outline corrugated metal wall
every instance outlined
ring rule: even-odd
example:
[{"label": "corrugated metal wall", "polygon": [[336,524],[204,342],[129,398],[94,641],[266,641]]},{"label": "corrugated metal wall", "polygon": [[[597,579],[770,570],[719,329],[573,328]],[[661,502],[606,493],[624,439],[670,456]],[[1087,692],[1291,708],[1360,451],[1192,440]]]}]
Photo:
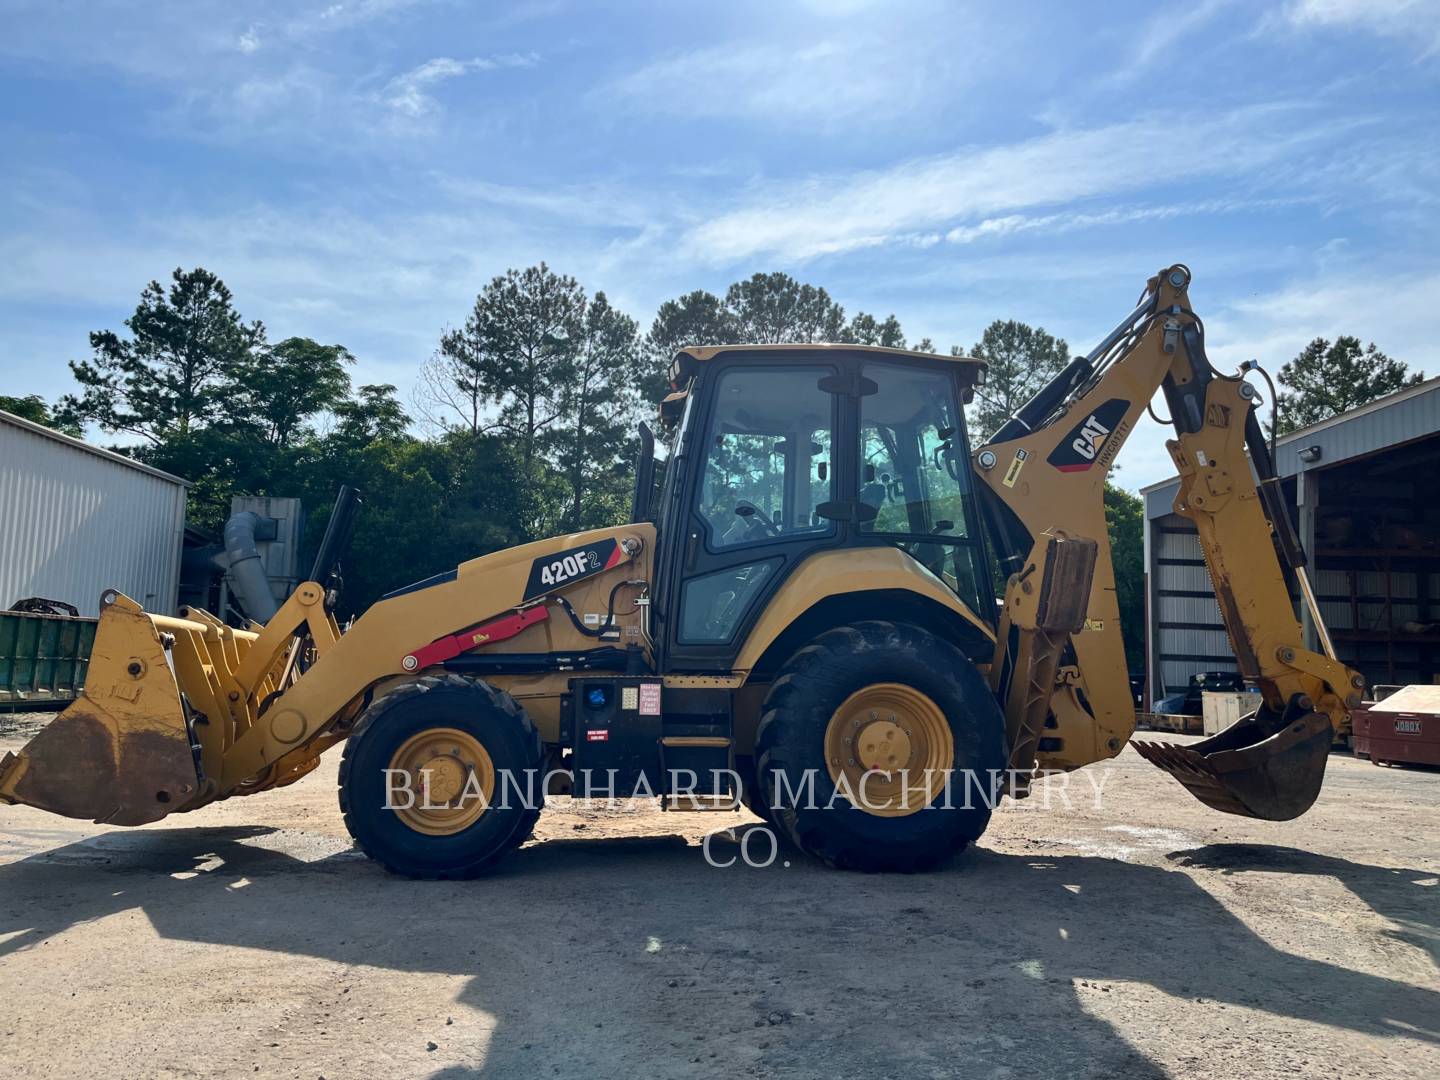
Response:
[{"label": "corrugated metal wall", "polygon": [[1152,699],[1184,688],[1193,673],[1214,670],[1235,670],[1235,662],[1195,531],[1188,520],[1172,513],[1147,521],[1149,563],[1151,684],[1150,691]]},{"label": "corrugated metal wall", "polygon": [[[1434,489],[1440,457],[1433,449],[1440,431],[1440,377],[1281,438],[1275,458],[1303,543],[1312,556],[1312,577],[1323,618],[1334,639],[1339,657],[1365,674],[1369,683],[1427,681],[1437,677],[1433,653],[1440,645],[1436,614],[1440,599],[1440,515]],[[1173,480],[1145,489],[1148,642],[1151,698],[1180,689],[1194,672],[1235,667],[1194,532],[1188,521],[1171,512],[1179,481]],[[1401,527],[1414,538],[1387,539],[1383,530]],[[1309,507],[1299,505],[1299,483],[1307,485]],[[1300,451],[1310,452],[1311,461],[1301,461]]]},{"label": "corrugated metal wall", "polygon": [[107,588],[117,588],[156,612],[172,613],[176,604],[184,524],[185,486],[177,479],[118,460],[115,456],[48,434],[21,420],[0,413],[0,609],[28,596],[40,596],[72,603],[86,616],[98,615],[98,597]]}]

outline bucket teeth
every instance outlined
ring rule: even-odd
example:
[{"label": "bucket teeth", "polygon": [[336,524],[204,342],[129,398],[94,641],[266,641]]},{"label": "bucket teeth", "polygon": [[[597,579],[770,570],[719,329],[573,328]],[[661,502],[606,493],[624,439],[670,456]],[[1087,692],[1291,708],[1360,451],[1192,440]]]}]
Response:
[{"label": "bucket teeth", "polygon": [[1228,791],[1220,777],[1202,755],[1187,747],[1169,743],[1133,742],[1134,747],[1147,761],[1171,775],[1202,803],[1218,811],[1243,816],[1256,816],[1241,801]]},{"label": "bucket teeth", "polygon": [[1202,803],[1220,812],[1269,820],[1289,820],[1302,814],[1317,798],[1326,766],[1332,730],[1327,716],[1313,711],[1283,724],[1269,717],[1248,717],[1213,736],[1189,745],[1135,740],[1132,745],[1146,760],[1172,776]]}]

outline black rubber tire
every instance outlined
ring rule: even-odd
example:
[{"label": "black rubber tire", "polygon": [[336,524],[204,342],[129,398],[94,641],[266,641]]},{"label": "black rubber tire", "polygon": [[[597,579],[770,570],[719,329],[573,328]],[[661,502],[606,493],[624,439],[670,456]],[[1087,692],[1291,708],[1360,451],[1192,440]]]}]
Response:
[{"label": "black rubber tire", "polygon": [[768,824],[772,824],[770,808],[760,783],[754,757],[737,755],[735,759],[735,770],[740,778],[740,800],[747,809]]},{"label": "black rubber tire", "polygon": [[[543,744],[527,714],[508,694],[479,681],[448,675],[422,677],[375,700],[362,716],[346,744],[339,775],[339,804],[349,833],[363,852],[395,874],[418,879],[460,879],[479,876],[531,836],[543,804]],[[471,734],[483,744],[496,770],[498,785],[508,771],[516,780],[504,799],[498,787],[496,799],[470,827],[452,836],[430,836],[409,828],[385,803],[385,770],[404,741],[431,727],[453,727]],[[516,793],[534,790],[533,805]]]},{"label": "black rubber tire", "polygon": [[[756,745],[757,770],[772,823],[799,849],[835,867],[854,870],[912,872],[933,868],[954,856],[982,834],[989,822],[991,806],[980,793],[993,792],[992,777],[1000,777],[1007,761],[1003,713],[980,673],[961,651],[918,626],[868,620],[829,631],[792,655],[766,697]],[[857,690],[881,682],[906,684],[926,694],[945,714],[955,743],[955,772],[948,807],[943,797],[917,813],[885,818],[865,812],[837,792],[825,763],[824,738],[828,722],[842,703]],[[968,808],[963,770],[974,770],[981,783],[971,789]],[[812,770],[814,799],[805,790],[806,770]],[[807,795],[796,806],[795,792]],[[785,784],[777,784],[777,774],[784,774]]]}]

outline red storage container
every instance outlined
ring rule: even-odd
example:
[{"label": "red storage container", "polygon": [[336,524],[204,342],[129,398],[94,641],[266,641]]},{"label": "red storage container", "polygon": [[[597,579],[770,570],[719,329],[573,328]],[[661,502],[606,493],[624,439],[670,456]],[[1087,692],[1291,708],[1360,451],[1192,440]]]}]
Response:
[{"label": "red storage container", "polygon": [[1383,700],[1353,711],[1354,753],[1369,756],[1374,764],[1401,763],[1440,765],[1440,685],[1413,685],[1405,687]]}]

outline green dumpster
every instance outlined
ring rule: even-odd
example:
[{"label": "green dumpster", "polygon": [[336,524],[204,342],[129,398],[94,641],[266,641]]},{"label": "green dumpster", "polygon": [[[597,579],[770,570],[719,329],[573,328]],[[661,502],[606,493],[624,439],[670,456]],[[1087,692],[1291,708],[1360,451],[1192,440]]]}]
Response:
[{"label": "green dumpster", "polygon": [[0,709],[42,707],[50,704],[63,705],[73,700],[83,688],[98,619],[20,612],[0,611]]}]

